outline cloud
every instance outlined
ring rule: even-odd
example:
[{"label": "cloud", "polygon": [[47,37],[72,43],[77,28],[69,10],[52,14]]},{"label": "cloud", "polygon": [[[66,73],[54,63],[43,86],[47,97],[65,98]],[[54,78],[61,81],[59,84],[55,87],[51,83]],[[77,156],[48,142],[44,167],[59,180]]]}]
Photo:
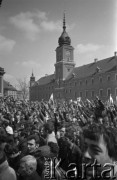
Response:
[{"label": "cloud", "polygon": [[47,17],[46,12],[37,11],[36,13],[33,13],[34,16],[41,20],[47,20]]},{"label": "cloud", "polygon": [[40,67],[40,64],[34,61],[33,61],[29,60],[31,61],[26,61],[22,62],[22,66],[27,67],[27,66],[30,67],[35,68],[33,67],[37,68]]},{"label": "cloud", "polygon": [[92,52],[93,52],[97,51],[105,46],[101,45],[99,45],[90,43],[88,44],[84,44],[86,45],[80,44],[79,43],[76,47],[76,52],[80,53],[80,54]]},{"label": "cloud", "polygon": [[[10,23],[14,25],[17,28],[23,32],[24,32],[26,37],[31,40],[35,40],[38,34],[42,32],[43,32],[43,30],[50,32],[57,31],[61,31],[62,27],[62,22],[59,20],[55,21],[49,20],[49,18],[47,16],[46,12],[37,11],[35,12],[28,12],[17,14],[16,16],[12,17],[10,17]],[[68,31],[74,28],[74,24],[70,25],[66,25]]]},{"label": "cloud", "polygon": [[49,31],[60,31],[61,29],[61,22],[59,21],[56,22],[52,21],[42,21],[40,25],[44,30]]},{"label": "cloud", "polygon": [[13,79],[14,77],[10,74],[5,73],[4,78],[4,79],[9,80]]},{"label": "cloud", "polygon": [[10,18],[10,22],[17,28],[24,32],[27,38],[31,40],[35,40],[36,36],[40,31],[39,27],[37,26],[33,19],[33,14],[32,14],[28,12],[26,13],[21,13],[15,16]]},{"label": "cloud", "polygon": [[0,36],[0,52],[4,51],[7,52],[11,52],[14,47],[16,43],[14,40],[8,39],[5,37],[1,35]]},{"label": "cloud", "polygon": [[[55,22],[53,21],[42,21],[40,25],[41,26],[43,30],[51,32],[56,31],[57,31],[61,32],[62,30],[62,22],[59,20]],[[72,30],[75,26],[75,24],[71,24],[71,25],[66,24],[67,30],[68,31]]]},{"label": "cloud", "polygon": [[14,63],[19,66],[20,65],[27,68],[28,67],[29,68],[33,68],[31,69],[35,68],[39,68],[41,66],[38,62],[30,60],[28,61],[18,62],[18,61]]}]

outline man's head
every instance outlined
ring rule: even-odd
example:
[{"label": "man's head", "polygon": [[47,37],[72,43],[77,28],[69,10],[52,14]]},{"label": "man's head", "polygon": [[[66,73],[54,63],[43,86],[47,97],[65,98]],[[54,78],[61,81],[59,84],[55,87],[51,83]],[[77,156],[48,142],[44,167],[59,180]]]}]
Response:
[{"label": "man's head", "polygon": [[49,121],[51,122],[47,122],[44,126],[45,131],[47,134],[51,134],[54,130],[54,126],[53,122]]},{"label": "man's head", "polygon": [[39,146],[39,140],[38,136],[34,135],[30,135],[28,138],[28,149],[30,153],[34,152]]},{"label": "man's head", "polygon": [[14,138],[17,138],[18,136],[18,131],[16,130],[14,130]]},{"label": "man's head", "polygon": [[59,132],[60,130],[60,137],[64,137],[65,133],[65,127],[61,127],[63,128],[60,128]]},{"label": "man's head", "polygon": [[30,155],[26,155],[28,156],[24,156],[20,161],[20,166],[18,171],[20,175],[25,176],[29,176],[34,172],[36,171],[37,167],[37,163],[36,158]]},{"label": "man's head", "polygon": [[102,167],[106,164],[104,163],[112,163],[117,160],[117,134],[116,130],[110,127],[106,127],[106,128],[102,125],[97,124],[93,124],[86,128],[85,127],[83,134],[84,134],[85,142],[85,149],[84,156],[85,158],[90,160],[92,159],[96,159],[99,164],[101,164],[101,168]]},{"label": "man's head", "polygon": [[72,147],[73,146],[74,136],[74,131],[71,127],[67,127],[69,128],[66,128],[65,137],[68,147]]}]

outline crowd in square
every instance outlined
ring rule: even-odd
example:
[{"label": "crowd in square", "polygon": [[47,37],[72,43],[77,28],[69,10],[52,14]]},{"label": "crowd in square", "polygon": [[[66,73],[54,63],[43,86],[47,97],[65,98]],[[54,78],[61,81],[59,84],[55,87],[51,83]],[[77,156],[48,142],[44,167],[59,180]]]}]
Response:
[{"label": "crowd in square", "polygon": [[91,101],[87,99],[84,103],[79,97],[76,101],[71,100],[71,101],[52,102],[48,101],[35,102],[16,100],[9,96],[10,97],[4,97],[0,99],[0,180],[35,180],[58,179],[104,179],[106,178],[111,179],[116,178],[117,170],[116,159],[117,161],[117,104],[112,102],[104,103],[97,97]]}]

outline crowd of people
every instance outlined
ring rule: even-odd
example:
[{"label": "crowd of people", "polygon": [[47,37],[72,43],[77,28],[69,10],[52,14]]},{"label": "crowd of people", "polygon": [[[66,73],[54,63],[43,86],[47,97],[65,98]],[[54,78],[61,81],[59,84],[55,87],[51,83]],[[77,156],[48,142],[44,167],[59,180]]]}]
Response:
[{"label": "crowd of people", "polygon": [[0,180],[35,180],[58,179],[115,179],[117,175],[117,166],[116,162],[117,158],[117,105],[113,103],[108,103],[104,104],[97,96],[92,102],[87,99],[84,103],[79,97],[76,101],[49,102],[51,101],[32,102],[28,101],[16,100],[9,96],[10,97],[0,97]]}]

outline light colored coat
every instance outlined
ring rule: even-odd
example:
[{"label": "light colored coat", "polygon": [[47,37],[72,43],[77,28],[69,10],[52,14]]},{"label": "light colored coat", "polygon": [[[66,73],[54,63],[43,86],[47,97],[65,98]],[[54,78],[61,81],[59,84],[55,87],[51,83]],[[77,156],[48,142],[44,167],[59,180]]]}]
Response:
[{"label": "light colored coat", "polygon": [[4,161],[1,165],[0,163],[0,180],[17,180],[16,175],[16,174],[13,168],[10,167],[7,161],[8,160]]}]

